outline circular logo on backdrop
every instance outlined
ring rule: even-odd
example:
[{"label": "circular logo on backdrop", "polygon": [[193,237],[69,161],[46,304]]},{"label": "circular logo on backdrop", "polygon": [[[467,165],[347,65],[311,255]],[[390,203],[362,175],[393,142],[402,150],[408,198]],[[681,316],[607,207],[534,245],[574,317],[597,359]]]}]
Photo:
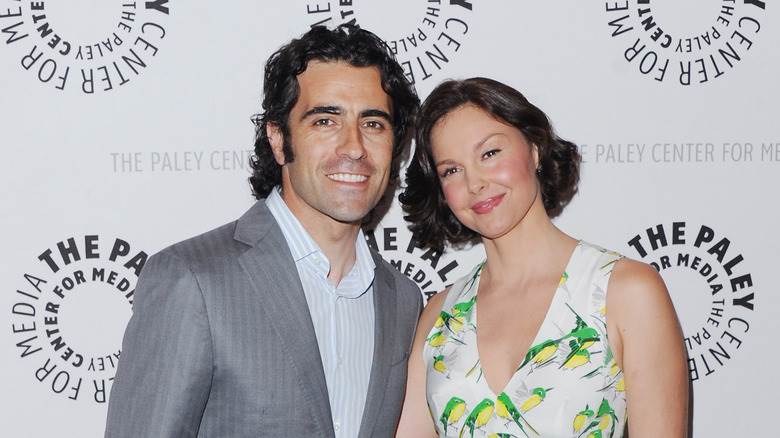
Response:
[{"label": "circular logo on backdrop", "polygon": [[688,86],[707,83],[722,77],[738,66],[750,53],[751,48],[760,36],[765,12],[765,2],[758,0],[697,1],[689,0],[629,0],[606,3],[607,27],[612,37],[621,41],[623,49],[622,57],[638,73],[659,82],[672,83]]},{"label": "circular logo on backdrop", "polygon": [[472,266],[463,266],[458,259],[464,259],[464,252],[458,253],[458,258],[453,257],[453,253],[441,253],[437,251],[421,247],[418,241],[408,230],[395,227],[380,227],[373,230],[367,231],[365,235],[369,246],[381,253],[382,257],[386,260],[396,269],[415,282],[423,294],[426,301],[438,292],[443,290],[466,273]]},{"label": "circular logo on backdrop", "polygon": [[105,404],[114,377],[120,353],[122,335],[130,317],[136,280],[147,259],[147,253],[138,250],[124,239],[95,235],[66,238],[41,252],[29,270],[22,275],[11,311],[11,327],[19,356],[32,364],[31,370],[35,379],[55,394],[70,399]]},{"label": "circular logo on backdrop", "polygon": [[696,381],[711,375],[727,365],[737,353],[749,331],[755,303],[754,297],[755,291],[749,263],[730,238],[719,232],[717,228],[707,225],[688,222],[672,222],[654,225],[632,237],[627,243],[643,261],[653,266],[662,275],[672,298],[683,329],[684,341],[688,352],[690,379]]},{"label": "circular logo on backdrop", "polygon": [[326,2],[314,0],[305,0],[306,16],[310,26],[324,25],[332,28],[344,23],[351,23],[367,29],[381,37],[396,57],[409,80],[413,83],[427,80],[436,75],[448,65],[457,54],[468,35],[470,30],[470,20],[473,8],[473,1],[461,0],[428,1],[408,0],[389,2],[381,2],[366,0],[340,0],[336,2]]},{"label": "circular logo on backdrop", "polygon": [[75,89],[84,94],[107,92],[125,86],[142,75],[158,54],[160,44],[166,35],[165,22],[169,14],[169,0],[134,2],[112,0],[96,1],[75,0],[63,1],[21,1],[1,0],[0,5],[0,42],[21,51],[20,66],[42,85],[60,90]]}]

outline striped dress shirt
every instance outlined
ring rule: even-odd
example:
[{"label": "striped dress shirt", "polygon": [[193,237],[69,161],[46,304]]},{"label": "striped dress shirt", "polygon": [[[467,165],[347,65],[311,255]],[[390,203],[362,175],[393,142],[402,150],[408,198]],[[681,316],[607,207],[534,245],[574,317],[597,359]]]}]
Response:
[{"label": "striped dress shirt", "polygon": [[327,278],[331,265],[323,252],[286,205],[277,186],[264,201],[280,227],[292,254],[302,284],[315,332],[323,365],[330,403],[335,434],[337,438],[357,437],[366,400],[373,356],[374,342],[374,309],[372,288],[375,266],[362,231],[358,235],[355,243],[356,261],[347,275],[334,287]]}]

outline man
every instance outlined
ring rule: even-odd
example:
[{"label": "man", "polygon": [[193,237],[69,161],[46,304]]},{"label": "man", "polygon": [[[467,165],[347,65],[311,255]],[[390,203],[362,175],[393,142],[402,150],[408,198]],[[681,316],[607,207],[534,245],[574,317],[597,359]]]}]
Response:
[{"label": "man", "polygon": [[259,118],[251,183],[258,202],[237,221],[170,247],[149,259],[137,284],[134,312],[123,341],[122,355],[110,398],[106,437],[304,437],[382,437],[394,434],[403,396],[407,362],[417,318],[422,307],[418,288],[368,248],[359,226],[384,193],[409,133],[410,124],[419,102],[402,70],[375,35],[355,27],[344,26],[331,30],[318,26],[273,54],[265,66],[263,113]]}]

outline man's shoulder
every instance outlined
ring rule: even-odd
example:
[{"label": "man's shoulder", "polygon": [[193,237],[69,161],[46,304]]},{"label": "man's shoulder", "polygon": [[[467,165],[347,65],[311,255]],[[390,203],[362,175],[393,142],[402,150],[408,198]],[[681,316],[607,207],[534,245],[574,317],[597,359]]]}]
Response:
[{"label": "man's shoulder", "polygon": [[421,292],[415,282],[414,282],[405,275],[397,270],[394,266],[385,260],[380,253],[371,248],[371,252],[374,257],[374,261],[384,269],[390,273],[393,279],[396,290],[395,292],[401,295],[415,300],[419,297],[421,297]]},{"label": "man's shoulder", "polygon": [[170,245],[161,250],[152,257],[159,258],[172,258],[177,259],[191,266],[207,265],[211,261],[215,259],[233,256],[237,255],[240,249],[246,245],[235,240],[234,237],[237,221],[233,221],[200,234]]},{"label": "man's shoulder", "polygon": [[171,245],[161,250],[158,254],[175,256],[190,261],[200,261],[229,256],[234,256],[253,244],[269,230],[268,224],[274,221],[262,200],[257,201],[245,212],[238,219],[195,236]]}]

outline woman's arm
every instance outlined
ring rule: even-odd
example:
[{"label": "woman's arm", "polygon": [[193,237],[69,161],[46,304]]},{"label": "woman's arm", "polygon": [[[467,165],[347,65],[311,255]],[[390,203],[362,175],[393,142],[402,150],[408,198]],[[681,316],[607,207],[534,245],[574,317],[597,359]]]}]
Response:
[{"label": "woman's arm", "polygon": [[611,331],[610,338],[619,366],[623,369],[626,387],[629,434],[631,438],[658,437],[682,438],[687,435],[689,384],[686,356],[681,329],[668,292],[659,274],[650,266],[633,260],[623,259],[616,264],[610,280],[607,298],[607,316]]},{"label": "woman's arm", "polygon": [[412,349],[408,363],[408,372],[405,397],[396,435],[397,438],[428,438],[437,436],[426,398],[426,371],[422,353],[425,341],[441,310],[448,290],[445,290],[430,298],[419,320]]}]

